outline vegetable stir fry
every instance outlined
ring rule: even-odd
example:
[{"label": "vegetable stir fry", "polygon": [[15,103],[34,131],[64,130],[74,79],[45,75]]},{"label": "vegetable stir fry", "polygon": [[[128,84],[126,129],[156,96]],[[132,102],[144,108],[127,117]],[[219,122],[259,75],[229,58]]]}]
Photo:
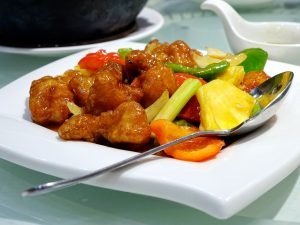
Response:
[{"label": "vegetable stir fry", "polygon": [[[233,128],[259,111],[259,106],[256,101],[248,92],[255,87],[270,77],[263,71],[267,58],[267,54],[264,50],[255,48],[245,50],[237,54],[230,54],[214,48],[208,48],[205,54],[195,49],[190,48],[184,41],[179,40],[172,43],[161,43],[157,40],[151,40],[142,51],[124,47],[116,52],[107,52],[103,49],[87,55],[78,61],[78,65],[58,76],[45,76],[32,82],[30,89],[29,106],[33,121],[47,127],[57,124],[59,137],[65,140],[80,140],[135,150],[142,150],[156,145],[165,143],[200,130],[216,130]],[[196,161],[203,161],[215,157],[225,145],[225,140],[215,137],[199,137],[168,148],[164,150],[165,155],[181,160]]]}]

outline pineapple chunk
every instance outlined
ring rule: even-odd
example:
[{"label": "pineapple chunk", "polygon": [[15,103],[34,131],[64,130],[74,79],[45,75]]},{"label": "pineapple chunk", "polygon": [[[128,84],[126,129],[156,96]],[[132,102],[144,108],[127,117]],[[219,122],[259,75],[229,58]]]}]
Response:
[{"label": "pineapple chunk", "polygon": [[200,104],[201,111],[200,115],[200,119],[201,123],[200,128],[202,130],[217,130],[230,129],[238,125],[249,118],[255,103],[255,99],[250,95],[228,82],[218,79],[216,79],[200,87],[196,92],[196,96]]},{"label": "pineapple chunk", "polygon": [[220,79],[228,82],[233,84],[239,88],[244,78],[245,73],[244,71],[244,67],[242,66],[230,66],[226,71],[219,75],[218,74],[218,79]]}]

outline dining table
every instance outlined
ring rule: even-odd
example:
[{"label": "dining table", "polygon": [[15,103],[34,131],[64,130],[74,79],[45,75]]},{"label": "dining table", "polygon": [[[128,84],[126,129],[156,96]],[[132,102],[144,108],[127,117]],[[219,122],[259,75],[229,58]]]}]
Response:
[{"label": "dining table", "polygon": [[[35,197],[25,198],[21,196],[21,192],[27,188],[59,178],[21,166],[14,162],[0,159],[0,224],[28,225],[51,224],[73,225],[77,224],[134,225],[197,225],[201,224],[236,225],[245,224],[258,225],[300,225],[300,166],[275,186],[238,213],[227,219],[218,219],[196,209],[182,204],[154,197],[80,184],[63,190]],[[135,41],[145,43],[155,38],[163,42],[171,42],[177,40],[183,40],[193,48],[202,49],[213,47],[226,52],[232,52],[223,28],[222,22],[218,16],[210,11],[205,11],[200,9],[201,0],[149,0],[146,6],[158,12],[164,18],[164,24],[160,29],[146,37]],[[281,21],[300,22],[300,1],[296,0],[240,1],[229,1],[242,17],[250,21]],[[0,51],[0,89],[5,86],[32,71],[59,59],[65,55],[42,55],[22,54]],[[295,65],[300,66],[300,61]]]}]

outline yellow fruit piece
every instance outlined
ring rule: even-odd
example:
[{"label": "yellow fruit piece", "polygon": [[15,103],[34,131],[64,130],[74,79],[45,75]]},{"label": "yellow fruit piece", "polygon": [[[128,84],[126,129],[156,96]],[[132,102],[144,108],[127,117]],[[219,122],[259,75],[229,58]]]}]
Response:
[{"label": "yellow fruit piece", "polygon": [[201,111],[200,114],[200,119],[201,123],[200,128],[202,130],[217,130],[230,129],[238,125],[249,118],[255,103],[255,99],[250,95],[228,82],[218,79],[216,79],[200,87],[196,92],[196,96],[200,104]]},{"label": "yellow fruit piece", "polygon": [[230,66],[226,71],[219,75],[218,74],[218,79],[220,79],[228,82],[233,84],[239,88],[244,78],[245,73],[244,71],[244,67],[242,66]]}]

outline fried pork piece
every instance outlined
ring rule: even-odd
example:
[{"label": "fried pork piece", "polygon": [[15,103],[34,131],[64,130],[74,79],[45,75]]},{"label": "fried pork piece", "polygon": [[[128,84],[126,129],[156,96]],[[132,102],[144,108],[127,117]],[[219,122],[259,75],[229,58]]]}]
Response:
[{"label": "fried pork piece", "polygon": [[140,88],[128,85],[122,82],[122,67],[120,64],[113,62],[109,62],[99,69],[95,75],[95,80],[89,91],[89,96],[88,96],[86,105],[84,108],[85,112],[90,113],[95,115],[99,115],[103,112],[114,109],[122,103],[131,100],[139,102],[143,96],[143,92]]},{"label": "fried pork piece", "polygon": [[132,50],[127,56],[125,60],[124,75],[124,81],[127,83],[131,83],[135,77],[137,77],[142,73],[157,64],[157,62],[156,58],[142,50]]},{"label": "fried pork piece", "polygon": [[69,83],[71,79],[77,76],[81,75],[81,73],[77,70],[70,70],[72,69],[65,71],[63,74],[63,75],[55,77],[61,82]]},{"label": "fried pork piece", "polygon": [[243,82],[241,86],[242,89],[247,92],[250,92],[251,90],[259,85],[270,78],[269,74],[268,76],[264,71],[253,71],[246,73],[244,77]]},{"label": "fried pork piece", "polygon": [[163,63],[167,62],[169,61],[169,57],[168,53],[169,53],[168,49],[170,45],[167,42],[161,43],[156,39],[152,40],[146,45],[144,52],[148,54],[153,56],[158,62]]},{"label": "fried pork piece", "polygon": [[149,69],[156,65],[161,64],[165,64],[166,62],[170,62],[180,64],[191,67],[195,67],[197,65],[194,59],[194,54],[203,55],[199,51],[192,49],[184,42],[180,40],[174,42],[170,44],[166,43],[161,43],[156,39],[149,42],[146,46],[144,50],[134,50],[128,54],[125,60],[125,65],[124,69],[125,75],[125,79],[127,83],[131,83],[134,79]]},{"label": "fried pork piece", "polygon": [[60,137],[66,140],[83,140],[93,142],[100,140],[101,137],[103,137],[112,143],[141,144],[147,143],[150,138],[150,128],[147,122],[147,118],[144,110],[140,104],[131,100],[130,102],[125,102],[121,104],[114,110],[108,111],[103,113],[99,116],[95,116],[87,114],[74,116],[69,119],[59,128],[58,132]]},{"label": "fried pork piece", "polygon": [[30,88],[29,107],[31,112],[32,120],[35,122],[45,125],[51,123],[56,123],[60,124],[64,122],[69,116],[70,112],[67,106],[67,101],[73,102],[74,98],[73,93],[68,89],[68,85],[63,80],[58,77],[54,78],[50,76],[46,76],[34,81],[33,81]]},{"label": "fried pork piece", "polygon": [[98,117],[90,114],[82,114],[84,115],[79,115],[73,116],[65,121],[59,128],[58,131],[59,136],[63,139],[68,140],[83,140],[91,142],[96,142],[98,138],[95,132],[98,128],[99,126]]},{"label": "fried pork piece", "polygon": [[100,127],[98,131],[103,137],[112,143],[118,143],[139,144],[143,144],[147,143],[150,139],[151,132],[147,121],[147,117],[144,108],[138,103],[133,101],[129,101],[121,104],[114,110],[102,113],[99,117]]},{"label": "fried pork piece", "polygon": [[79,74],[71,79],[69,83],[69,88],[72,90],[76,97],[76,101],[80,107],[86,105],[89,94],[90,89],[94,82],[95,78],[96,77],[92,75],[90,76]]},{"label": "fried pork piece", "polygon": [[138,78],[140,81],[141,85],[144,95],[142,99],[142,104],[144,107],[148,107],[150,105],[157,99],[158,99],[165,90],[168,90],[170,95],[174,93],[177,88],[177,84],[176,79],[172,70],[162,64],[158,64],[145,72]]},{"label": "fried pork piece", "polygon": [[193,58],[193,52],[197,50],[192,50],[186,43],[180,40],[177,41],[173,42],[169,47],[168,49],[169,61],[175,63],[184,65],[189,67],[193,67],[197,65]]},{"label": "fried pork piece", "polygon": [[145,52],[148,54],[152,55],[158,62],[163,63],[170,62],[180,64],[191,67],[193,67],[197,65],[193,57],[194,54],[198,54],[202,55],[199,51],[190,48],[184,41],[180,40],[178,40],[170,44],[166,43],[162,43],[162,44],[157,40],[151,40],[153,41],[149,42],[145,48]]}]

